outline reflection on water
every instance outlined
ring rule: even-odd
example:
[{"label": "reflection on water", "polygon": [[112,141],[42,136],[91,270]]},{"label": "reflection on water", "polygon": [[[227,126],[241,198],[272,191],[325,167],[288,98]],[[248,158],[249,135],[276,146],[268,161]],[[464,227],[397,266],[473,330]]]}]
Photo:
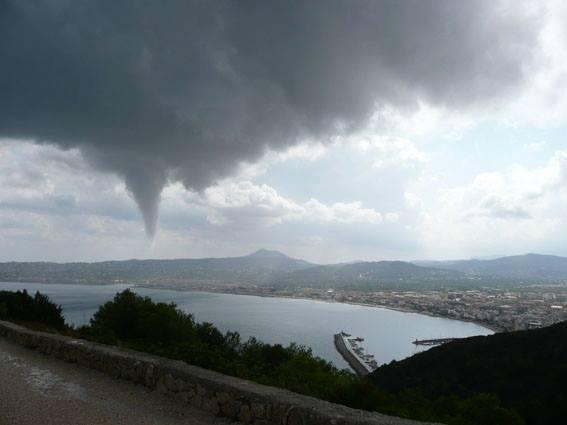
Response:
[{"label": "reflection on water", "polygon": [[[139,288],[133,288],[137,293],[149,296],[156,301],[175,302],[180,309],[192,313],[197,321],[210,321],[223,331],[230,330],[239,331],[243,338],[254,336],[265,342],[286,344],[293,342],[310,346],[315,354],[331,361],[341,368],[349,367],[336,351],[333,342],[333,335],[343,330],[354,335],[364,337],[366,352],[374,354],[379,364],[401,359],[424,349],[415,347],[411,342],[416,339],[462,337],[491,334],[491,331],[476,324],[378,308],[308,300],[265,298],[253,296]],[[129,287],[125,285],[110,285],[106,286],[21,283],[0,283],[0,289],[26,289],[31,292],[39,290],[61,305],[67,321],[76,325],[86,324],[100,304],[112,299],[115,293]]]}]

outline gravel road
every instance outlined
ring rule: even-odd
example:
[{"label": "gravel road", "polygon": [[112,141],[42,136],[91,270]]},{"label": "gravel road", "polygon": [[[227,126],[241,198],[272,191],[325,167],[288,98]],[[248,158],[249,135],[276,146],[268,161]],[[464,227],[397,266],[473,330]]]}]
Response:
[{"label": "gravel road", "polygon": [[181,424],[226,425],[229,421],[214,417],[204,412],[182,404],[138,385],[116,379],[98,372],[67,363],[18,346],[0,337],[0,425],[90,425],[109,424],[132,425],[174,425]]}]

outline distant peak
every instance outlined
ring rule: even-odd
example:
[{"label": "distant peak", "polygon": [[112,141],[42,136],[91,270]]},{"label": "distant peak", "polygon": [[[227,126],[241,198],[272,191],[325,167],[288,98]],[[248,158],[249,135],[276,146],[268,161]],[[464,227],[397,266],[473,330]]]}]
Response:
[{"label": "distant peak", "polygon": [[249,255],[249,257],[264,258],[289,258],[288,256],[280,252],[275,250],[260,249]]}]

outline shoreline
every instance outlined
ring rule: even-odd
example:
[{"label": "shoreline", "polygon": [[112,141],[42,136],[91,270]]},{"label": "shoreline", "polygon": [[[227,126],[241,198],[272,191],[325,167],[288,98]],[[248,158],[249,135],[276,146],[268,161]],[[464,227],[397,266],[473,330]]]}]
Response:
[{"label": "shoreline", "polygon": [[374,308],[378,308],[406,313],[411,313],[431,317],[457,321],[467,323],[472,323],[496,333],[505,332],[502,328],[495,325],[482,322],[445,316],[423,311],[418,311],[410,309],[386,305],[357,302],[350,302],[330,300],[316,298],[312,298],[304,296],[280,295],[274,295],[255,293],[243,293],[231,291],[214,290],[194,289],[166,288],[161,288],[152,286],[138,285],[134,285],[134,286],[152,289],[164,289],[175,290],[184,292],[189,291],[211,293],[218,293],[230,295],[240,295],[255,296],[265,298],[270,298],[293,299],[322,302],[332,304],[341,304]]},{"label": "shoreline", "polygon": [[[269,294],[258,292],[253,292],[233,290],[228,290],[204,288],[181,288],[165,284],[163,285],[154,285],[141,283],[123,282],[115,282],[102,284],[98,283],[74,283],[60,283],[60,284],[100,286],[125,285],[129,287],[139,288],[171,290],[182,292],[192,292],[217,293],[231,295],[236,295],[253,296],[265,298],[296,299],[300,300],[317,301],[332,304],[332,303],[375,308],[379,308],[394,311],[424,315],[425,316],[446,319],[475,324],[496,333],[504,332],[505,330],[497,325],[473,320],[463,319],[445,316],[425,311],[417,311],[411,309],[379,304],[372,304],[360,302],[346,301],[340,301],[304,296],[299,296],[279,294]],[[15,282],[1,281],[0,283],[12,283],[23,284],[28,283],[49,285],[54,283],[48,282],[23,282],[19,281]]]}]

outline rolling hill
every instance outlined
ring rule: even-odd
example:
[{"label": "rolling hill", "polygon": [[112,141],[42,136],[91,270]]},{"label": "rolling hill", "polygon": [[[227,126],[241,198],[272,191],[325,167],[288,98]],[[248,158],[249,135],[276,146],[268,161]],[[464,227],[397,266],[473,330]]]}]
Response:
[{"label": "rolling hill", "polygon": [[330,265],[318,265],[299,259],[292,258],[280,252],[261,249],[247,256],[218,258],[157,260],[133,260],[84,263],[14,262],[0,263],[0,281],[17,281],[59,283],[109,284],[118,282],[173,285],[178,287],[197,285],[202,288],[209,284],[217,286],[244,285],[267,286],[281,288],[324,288],[369,290],[384,289],[433,289],[453,287],[476,287],[480,285],[504,285],[521,282],[535,283],[540,282],[567,282],[567,258],[554,256],[531,254],[486,260],[434,261],[411,262],[395,261],[378,261],[343,263]]},{"label": "rolling hill", "polygon": [[277,285],[295,287],[322,287],[345,288],[373,288],[390,287],[394,284],[404,286],[418,282],[438,282],[464,279],[464,274],[458,271],[419,266],[411,263],[399,261],[380,261],[376,262],[361,262],[349,264],[318,266],[304,269],[278,276]]},{"label": "rolling hill", "polygon": [[510,256],[486,260],[473,259],[469,260],[449,261],[434,261],[414,262],[414,264],[425,266],[457,271],[464,273],[468,276],[490,278],[501,278],[519,280],[539,280],[548,281],[567,280],[567,258],[558,256],[534,254],[527,254],[523,255]]},{"label": "rolling hill", "polygon": [[247,256],[236,257],[192,259],[156,260],[134,260],[85,263],[12,262],[0,264],[0,281],[17,281],[63,283],[97,283],[106,284],[120,281],[138,283],[202,283],[213,282],[219,284],[265,284],[271,282],[276,274],[292,272],[314,266],[308,262],[291,258],[277,251],[259,250]]},{"label": "rolling hill", "polygon": [[446,396],[468,397],[480,394],[492,394],[497,396],[505,407],[516,409],[529,425],[546,425],[562,423],[567,416],[567,390],[565,384],[567,380],[567,322],[562,322],[555,325],[539,329],[494,334],[457,340],[415,355],[409,358],[380,367],[370,375],[370,379],[379,387],[395,393],[402,391],[414,390],[431,399]]}]

